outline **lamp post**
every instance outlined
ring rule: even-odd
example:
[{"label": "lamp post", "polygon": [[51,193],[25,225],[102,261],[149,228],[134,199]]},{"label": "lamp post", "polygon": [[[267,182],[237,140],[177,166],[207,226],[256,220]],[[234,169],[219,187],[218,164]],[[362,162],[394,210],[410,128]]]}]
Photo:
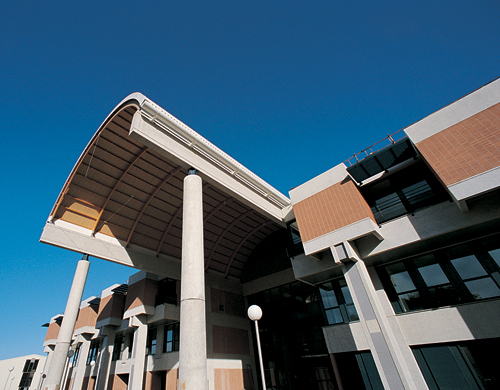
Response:
[{"label": "lamp post", "polygon": [[11,372],[14,370],[14,366],[10,366],[8,369],[9,373],[7,376],[7,379],[4,386],[4,390],[6,389],[7,383],[8,383]]},{"label": "lamp post", "polygon": [[41,390],[42,389],[42,385],[44,380],[46,376],[47,375],[43,372],[42,371],[40,378],[38,388],[38,390]]},{"label": "lamp post", "polygon": [[257,343],[259,358],[263,390],[267,390],[265,379],[264,367],[263,363],[260,340],[258,324],[258,320],[260,320],[262,316],[262,309],[257,305],[253,305],[248,308],[247,314],[250,320],[254,321],[255,325]]},{"label": "lamp post", "polygon": [[62,382],[61,383],[64,388],[67,386],[68,375],[70,362],[71,359],[74,355],[74,350],[70,349],[67,353],[67,357],[65,373],[64,373]]},{"label": "lamp post", "polygon": [[13,375],[11,378],[11,382],[9,384],[8,390],[10,390],[10,388],[15,378]]}]

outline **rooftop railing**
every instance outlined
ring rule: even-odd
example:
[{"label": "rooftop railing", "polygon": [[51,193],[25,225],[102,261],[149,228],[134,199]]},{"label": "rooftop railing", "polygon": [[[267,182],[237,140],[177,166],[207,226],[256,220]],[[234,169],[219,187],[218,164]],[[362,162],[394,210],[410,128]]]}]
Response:
[{"label": "rooftop railing", "polygon": [[344,161],[344,164],[349,167],[361,161],[372,154],[381,150],[389,146],[394,144],[398,141],[407,137],[402,128],[396,132],[392,134],[388,134],[388,136],[372,145],[362,150],[361,152],[353,154],[353,156],[348,159]]}]

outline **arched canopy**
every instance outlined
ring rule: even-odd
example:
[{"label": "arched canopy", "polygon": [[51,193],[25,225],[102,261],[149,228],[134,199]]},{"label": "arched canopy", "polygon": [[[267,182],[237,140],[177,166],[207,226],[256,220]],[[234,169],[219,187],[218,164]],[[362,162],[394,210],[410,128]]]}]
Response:
[{"label": "arched canopy", "polygon": [[239,279],[248,255],[263,239],[284,226],[283,220],[290,207],[289,199],[181,122],[142,95],[135,93],[126,98],[105,120],[80,156],[55,203],[41,237],[41,241],[156,273],[171,273],[172,265],[179,261],[181,254],[183,180],[191,166],[196,168],[203,180],[204,235],[205,245],[205,267],[208,271]]}]

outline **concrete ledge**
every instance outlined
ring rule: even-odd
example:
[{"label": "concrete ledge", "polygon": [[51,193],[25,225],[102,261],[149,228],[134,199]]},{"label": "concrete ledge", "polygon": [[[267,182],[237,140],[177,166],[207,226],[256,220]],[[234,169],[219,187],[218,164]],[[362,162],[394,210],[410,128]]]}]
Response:
[{"label": "concrete ledge", "polygon": [[486,301],[422,311],[408,313],[396,315],[396,318],[409,345],[429,344],[434,343],[453,342],[467,340],[494,338],[500,337],[500,299],[495,299]]},{"label": "concrete ledge", "polygon": [[43,230],[40,242],[49,244],[78,252],[138,269],[176,279],[180,279],[180,260],[163,255],[156,256],[154,251],[149,250],[130,245],[127,248],[119,244],[118,240],[114,239],[102,239],[96,235],[96,237],[91,236],[90,230],[76,227],[63,221],[58,220],[53,223],[46,223]]},{"label": "concrete ledge", "polygon": [[497,188],[499,187],[498,183],[500,183],[500,166],[479,174],[449,186],[448,189],[456,200],[460,201]]},{"label": "concrete ledge", "polygon": [[306,255],[310,255],[324,250],[345,241],[351,241],[366,235],[372,234],[382,241],[382,235],[378,226],[371,218],[366,218],[362,220],[349,225],[303,243],[304,250]]},{"label": "concrete ledge", "polygon": [[296,204],[303,200],[340,182],[348,176],[345,165],[342,163],[317,176],[303,184],[289,191],[292,203],[292,204]]}]

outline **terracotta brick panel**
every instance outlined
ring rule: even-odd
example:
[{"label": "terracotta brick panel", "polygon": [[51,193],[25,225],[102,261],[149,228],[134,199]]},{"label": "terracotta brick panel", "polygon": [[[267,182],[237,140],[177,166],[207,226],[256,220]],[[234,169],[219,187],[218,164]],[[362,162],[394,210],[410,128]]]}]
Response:
[{"label": "terracotta brick panel", "polygon": [[424,158],[430,165],[447,187],[466,179],[500,166],[500,103],[499,103],[468,118],[420,142],[415,145]]},{"label": "terracotta brick panel", "polygon": [[253,389],[251,375],[251,369],[217,369],[217,367],[214,371],[214,386],[215,390],[246,390]]},{"label": "terracotta brick panel", "polygon": [[166,377],[166,389],[168,390],[172,389],[173,390],[177,389],[178,373],[178,369],[169,369],[171,370],[167,370]]},{"label": "terracotta brick panel", "polygon": [[108,385],[108,389],[115,390],[127,390],[128,378],[128,374],[123,374],[121,375],[111,375],[110,378]]},{"label": "terracotta brick panel", "polygon": [[125,295],[112,294],[100,300],[97,322],[103,320],[107,318],[122,318],[124,309],[125,301]]},{"label": "terracotta brick panel", "polygon": [[354,223],[367,218],[371,218],[374,222],[375,220],[370,208],[362,196],[354,182],[348,176],[346,179],[299,202],[293,206],[293,208],[303,242],[305,242]]},{"label": "terracotta brick panel", "polygon": [[46,334],[45,341],[57,339],[60,328],[60,325],[56,322],[52,322],[54,323],[50,323]]},{"label": "terracotta brick panel", "polygon": [[88,306],[79,310],[78,317],[75,325],[75,329],[78,329],[86,326],[90,326],[95,327],[97,319],[97,308],[96,308],[92,306]]},{"label": "terracotta brick panel", "polygon": [[213,353],[232,354],[250,355],[249,338],[247,330],[235,328],[213,325],[212,331],[213,343]]}]

